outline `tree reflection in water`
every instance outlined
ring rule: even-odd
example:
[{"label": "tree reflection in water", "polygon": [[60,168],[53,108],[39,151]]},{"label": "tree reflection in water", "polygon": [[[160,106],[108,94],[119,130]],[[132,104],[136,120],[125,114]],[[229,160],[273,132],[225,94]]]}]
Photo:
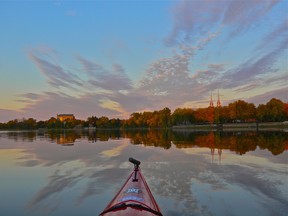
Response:
[{"label": "tree reflection in water", "polygon": [[240,155],[244,154],[250,151],[255,151],[256,148],[265,149],[269,150],[274,156],[282,153],[286,150],[288,150],[288,133],[277,131],[272,131],[258,132],[254,131],[248,132],[247,131],[243,132],[239,131],[233,132],[217,132],[213,131],[209,132],[177,131],[167,130],[148,130],[144,129],[142,130],[95,130],[91,131],[71,130],[46,131],[45,133],[37,131],[17,132],[10,132],[6,134],[0,134],[0,137],[7,135],[9,139],[13,139],[16,141],[28,141],[33,142],[36,138],[36,136],[46,138],[53,142],[62,145],[73,145],[77,140],[84,139],[88,139],[89,142],[93,143],[99,141],[118,140],[122,138],[126,138],[130,139],[130,143],[134,145],[141,145],[158,147],[168,149],[174,144],[178,148],[190,148],[197,147],[210,148],[213,153],[221,153],[222,150],[229,150]]},{"label": "tree reflection in water", "polygon": [[[244,203],[247,198],[235,198],[238,193],[238,189],[245,195],[272,199],[262,203],[272,202],[284,206],[288,206],[285,189],[281,190],[286,186],[282,177],[287,175],[287,169],[283,164],[281,154],[288,149],[288,133],[278,131],[270,132],[258,132],[254,131],[246,132],[202,132],[159,130],[89,130],[85,131],[77,130],[67,130],[63,131],[33,131],[0,133],[0,140],[8,139],[15,143],[25,143],[22,152],[26,153],[25,157],[18,157],[17,164],[24,167],[42,165],[41,169],[45,169],[50,172],[43,181],[45,185],[36,191],[27,205],[32,209],[39,209],[43,214],[43,209],[56,216],[61,202],[58,198],[63,196],[68,203],[73,199],[75,205],[85,205],[84,201],[93,196],[93,202],[102,203],[101,207],[108,204],[102,200],[102,196],[108,196],[107,203],[111,198],[111,194],[117,192],[110,189],[120,187],[130,171],[130,165],[127,161],[128,157],[132,155],[144,161],[142,169],[152,191],[161,200],[167,200],[174,205],[165,212],[167,216],[204,215],[210,215],[213,208],[201,200],[201,196],[216,202],[224,196],[233,199],[230,204],[235,208],[237,199]],[[207,156],[214,160],[214,155],[218,155],[220,160],[224,150],[228,156],[227,151],[250,158],[252,152],[260,149],[266,149],[257,154],[271,155],[265,158],[257,157],[258,162],[250,161],[234,162],[235,157],[230,161],[220,166],[216,163],[209,163]],[[106,156],[102,152],[117,150],[121,147],[120,153]],[[264,161],[269,157],[270,161],[277,158],[275,163]],[[137,148],[142,146],[152,146],[157,148]],[[70,191],[76,191],[72,196],[66,196]],[[26,142],[36,142],[29,147]],[[272,205],[268,211],[277,209]],[[251,199],[253,204],[260,201]],[[225,209],[225,203],[220,207]],[[265,163],[270,164],[266,168]],[[232,198],[228,194],[233,194]],[[195,154],[194,149],[198,150]],[[7,144],[8,148],[12,148]]]}]

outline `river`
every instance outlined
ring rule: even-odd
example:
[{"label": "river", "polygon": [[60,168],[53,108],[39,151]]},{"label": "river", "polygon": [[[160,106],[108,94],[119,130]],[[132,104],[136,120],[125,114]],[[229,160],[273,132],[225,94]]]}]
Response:
[{"label": "river", "polygon": [[133,167],[128,161],[128,157],[133,157],[141,161],[141,169],[152,192],[164,216],[221,215],[286,215],[288,211],[288,132],[270,131],[261,132],[252,131],[206,132],[151,130],[138,130],[120,131],[104,130],[100,131],[44,131],[0,132],[0,201],[1,216],[32,216],[36,215],[59,216],[84,216],[98,215],[113,197],[123,184]]}]

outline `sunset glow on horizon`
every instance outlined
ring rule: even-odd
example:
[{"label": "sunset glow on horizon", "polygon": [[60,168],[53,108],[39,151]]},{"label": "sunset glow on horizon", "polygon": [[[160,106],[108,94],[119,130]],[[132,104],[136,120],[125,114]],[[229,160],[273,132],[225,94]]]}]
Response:
[{"label": "sunset glow on horizon", "polygon": [[106,116],[110,118],[128,118],[131,113],[158,110],[168,107],[173,110],[179,107],[199,108],[209,106],[211,93],[215,104],[219,93],[223,106],[240,99],[257,105],[266,103],[273,97],[288,103],[288,0],[246,0],[242,1],[226,0],[160,0],[138,1],[126,0],[114,1],[110,0],[78,1],[53,0],[49,1],[11,1],[5,0],[0,2],[0,51],[0,122],[21,118],[34,118],[38,120],[45,120],[59,113],[73,113],[77,119],[86,119],[90,116]]}]

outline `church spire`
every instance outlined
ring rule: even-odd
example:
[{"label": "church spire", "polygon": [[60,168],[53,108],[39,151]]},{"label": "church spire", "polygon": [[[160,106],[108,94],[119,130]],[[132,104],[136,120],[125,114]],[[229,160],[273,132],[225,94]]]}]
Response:
[{"label": "church spire", "polygon": [[212,91],[211,93],[210,99],[210,103],[209,107],[214,107],[213,102],[212,95]]},{"label": "church spire", "polygon": [[219,88],[218,90],[218,94],[217,107],[221,107],[220,95],[219,94]]}]

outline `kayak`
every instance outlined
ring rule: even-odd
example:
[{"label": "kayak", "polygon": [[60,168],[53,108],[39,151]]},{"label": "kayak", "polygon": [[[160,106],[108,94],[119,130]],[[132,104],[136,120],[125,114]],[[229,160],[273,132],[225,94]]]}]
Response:
[{"label": "kayak", "polygon": [[155,216],[155,215],[159,216],[163,216],[158,205],[157,204],[151,192],[145,179],[141,172],[139,165],[140,165],[140,161],[136,160],[132,158],[129,158],[129,161],[134,164],[134,169],[122,187],[116,195],[99,216]]}]

